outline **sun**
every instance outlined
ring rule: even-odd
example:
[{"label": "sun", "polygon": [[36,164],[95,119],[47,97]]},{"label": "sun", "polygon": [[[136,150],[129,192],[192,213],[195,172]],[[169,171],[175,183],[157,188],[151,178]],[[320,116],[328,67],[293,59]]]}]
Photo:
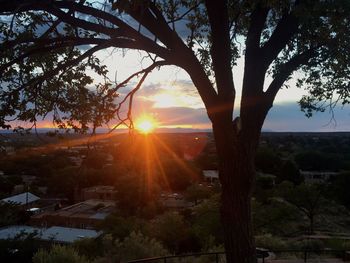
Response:
[{"label": "sun", "polygon": [[157,126],[157,124],[155,120],[150,116],[141,116],[140,118],[136,120],[136,129],[140,132],[144,134],[148,134],[154,131],[154,130]]}]

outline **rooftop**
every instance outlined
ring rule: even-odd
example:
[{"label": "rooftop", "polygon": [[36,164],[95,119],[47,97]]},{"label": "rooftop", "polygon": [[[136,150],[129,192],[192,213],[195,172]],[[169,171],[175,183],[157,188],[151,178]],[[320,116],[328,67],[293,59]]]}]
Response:
[{"label": "rooftop", "polygon": [[33,218],[38,218],[48,216],[61,217],[80,218],[103,219],[109,215],[113,211],[115,207],[115,202],[113,201],[90,199],[61,209],[53,212],[47,212],[33,216]]},{"label": "rooftop", "polygon": [[40,199],[39,197],[29,192],[25,192],[20,194],[5,198],[1,200],[2,202],[13,203],[20,205],[23,205],[28,204],[37,201]]},{"label": "rooftop", "polygon": [[45,241],[54,241],[62,243],[72,243],[77,240],[84,238],[93,238],[97,237],[102,233],[92,230],[75,228],[71,228],[55,226],[48,228],[42,228],[20,225],[15,226],[11,226],[0,229],[0,239],[12,239],[21,234],[26,234],[37,233],[38,238]]},{"label": "rooftop", "polygon": [[203,176],[206,178],[213,178],[218,179],[219,177],[218,171],[216,170],[203,170]]},{"label": "rooftop", "polygon": [[88,192],[109,192],[113,193],[117,191],[115,190],[114,186],[92,186],[94,187],[84,188],[83,191]]}]

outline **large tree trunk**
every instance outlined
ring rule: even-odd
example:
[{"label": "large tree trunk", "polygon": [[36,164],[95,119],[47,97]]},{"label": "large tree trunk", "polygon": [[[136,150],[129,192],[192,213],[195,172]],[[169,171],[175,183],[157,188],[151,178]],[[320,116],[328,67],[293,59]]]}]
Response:
[{"label": "large tree trunk", "polygon": [[[223,225],[225,246],[227,263],[251,263],[256,262],[256,256],[254,239],[251,214],[251,199],[255,176],[254,159],[258,136],[244,135],[240,134],[238,128],[230,121],[213,121],[213,127],[219,159],[219,175],[222,188],[221,220]],[[256,133],[260,134],[260,130]]]},{"label": "large tree trunk", "polygon": [[311,213],[308,215],[309,221],[309,233],[310,235],[314,234],[314,215],[315,214]]}]

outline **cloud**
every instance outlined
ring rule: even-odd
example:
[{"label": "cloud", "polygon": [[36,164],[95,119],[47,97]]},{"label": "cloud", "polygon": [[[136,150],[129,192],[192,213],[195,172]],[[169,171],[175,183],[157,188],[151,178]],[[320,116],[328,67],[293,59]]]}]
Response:
[{"label": "cloud", "polygon": [[141,89],[138,93],[138,98],[152,102],[153,102],[153,108],[165,108],[178,107],[199,108],[203,108],[204,106],[198,93],[191,81],[185,80],[178,80],[172,82],[152,83],[147,85]]},{"label": "cloud", "polygon": [[310,118],[305,117],[304,113],[300,109],[299,105],[295,102],[296,103],[288,103],[276,104],[270,111],[266,119],[263,129],[267,130],[284,132],[288,131],[295,132],[301,131],[314,132],[325,132],[348,131],[350,130],[350,117],[349,113],[350,105],[343,108],[337,107],[334,111],[334,119],[332,119],[333,115],[328,110],[323,113],[316,113]]},{"label": "cloud", "polygon": [[144,96],[149,96],[154,95],[159,92],[162,91],[167,90],[165,91],[177,89],[179,92],[183,92],[191,96],[198,96],[198,94],[197,90],[193,84],[191,80],[181,79],[179,80],[170,81],[164,82],[150,83],[144,86],[140,91],[140,93]]},{"label": "cloud", "polygon": [[[350,106],[342,108],[339,107],[334,110],[334,119],[332,119],[332,114],[328,111],[321,113],[315,113],[313,117],[307,118],[300,109],[299,105],[295,102],[283,102],[276,103],[270,111],[265,121],[263,128],[264,131],[287,132],[297,132],[301,131],[310,132],[325,132],[346,131],[350,131]],[[155,117],[161,126],[174,127],[179,126],[207,128],[211,128],[211,124],[208,118],[204,107],[190,107],[174,103],[174,105],[170,104],[166,107],[157,107],[157,101],[151,99],[157,95],[162,94],[172,96],[161,84],[151,84],[146,87],[143,92],[135,100],[133,111],[135,118],[141,114],[149,114]],[[192,93],[191,86],[183,82],[182,85],[174,89],[178,92],[179,96],[188,96],[185,91],[189,88]],[[192,97],[200,101],[200,97],[197,95]],[[239,109],[236,109],[236,113],[239,113]]]},{"label": "cloud", "polygon": [[193,128],[197,127],[206,128],[210,128],[211,124],[207,116],[206,111],[204,108],[197,109],[181,107],[175,107],[173,108],[162,108],[154,109],[154,113],[156,117],[159,121],[161,126],[182,126],[184,125],[189,127],[192,126]]}]

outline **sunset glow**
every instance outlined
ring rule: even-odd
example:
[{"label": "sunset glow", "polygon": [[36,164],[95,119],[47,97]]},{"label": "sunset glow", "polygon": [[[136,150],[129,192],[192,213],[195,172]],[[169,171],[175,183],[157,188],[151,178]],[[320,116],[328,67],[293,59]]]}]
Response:
[{"label": "sunset glow", "polygon": [[140,118],[136,120],[136,129],[140,132],[146,134],[148,134],[154,131],[154,130],[157,126],[157,124],[155,120],[150,116],[141,116]]}]

